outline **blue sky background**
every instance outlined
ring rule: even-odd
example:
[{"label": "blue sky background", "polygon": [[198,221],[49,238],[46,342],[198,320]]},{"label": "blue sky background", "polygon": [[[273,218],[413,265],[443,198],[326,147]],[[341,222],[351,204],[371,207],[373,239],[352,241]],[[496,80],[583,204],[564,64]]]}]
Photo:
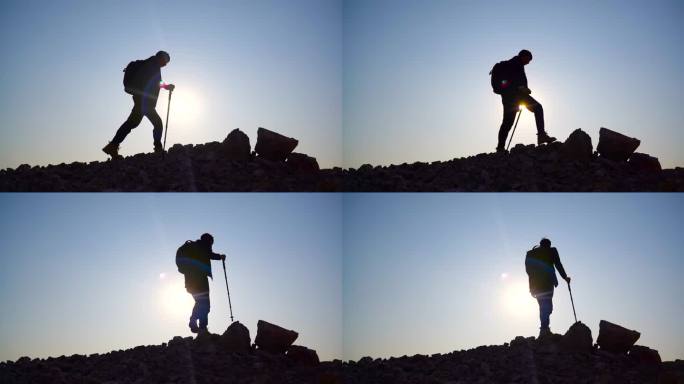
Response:
[{"label": "blue sky background", "polygon": [[[364,163],[383,164],[450,159],[494,150],[502,112],[500,97],[492,93],[488,73],[496,62],[511,58],[524,48],[532,51],[534,59],[526,68],[532,94],[544,107],[548,132],[562,141],[578,127],[591,135],[594,147],[598,144],[598,129],[603,126],[642,140],[639,151],[658,157],[664,167],[683,166],[684,122],[684,73],[680,70],[684,57],[684,2],[676,0],[541,1],[409,0],[345,0],[344,5],[343,81],[344,87],[344,161],[346,166],[357,167]],[[514,143],[537,143],[533,114],[525,111],[515,134]]]},{"label": "blue sky background", "polygon": [[[684,269],[682,227],[684,223],[684,197],[680,194],[345,194],[344,199],[344,355],[347,359],[441,353],[511,341],[516,335],[537,336],[539,324],[537,303],[529,294],[524,264],[525,253],[544,236],[551,239],[571,280],[578,319],[590,327],[595,342],[601,318],[642,332],[638,343],[657,349],[665,361],[684,358],[684,331],[680,323],[684,313],[682,273]],[[563,281],[555,293],[551,329],[563,334],[574,321],[567,287]]]},{"label": "blue sky background", "polygon": [[[178,85],[172,99],[167,145],[222,141],[231,129],[238,127],[249,135],[253,147],[257,128],[261,126],[301,140],[296,151],[315,156],[323,167],[342,164],[341,98],[342,8],[340,1],[330,0],[183,1],[141,0],[105,1],[69,0],[63,1],[3,0],[0,16],[0,120],[0,168],[13,167],[23,163],[38,164],[99,160],[107,158],[100,150],[113,136],[132,108],[132,98],[123,91],[122,70],[131,60],[148,58],[162,48],[171,54],[171,63],[162,70],[163,80]],[[121,153],[125,155],[152,151],[152,125],[145,119],[122,144]],[[156,110],[164,120],[166,114],[167,93],[163,91]]]},{"label": "blue sky background", "polygon": [[[0,327],[0,361],[15,360],[21,356],[42,357],[103,352],[165,342],[177,335],[191,336],[187,325],[194,300],[184,290],[183,277],[176,270],[175,251],[185,240],[196,239],[205,231],[215,236],[214,251],[228,255],[227,264],[234,317],[248,327],[254,341],[257,321],[263,319],[299,332],[296,344],[314,348],[325,361],[342,354],[341,196],[334,194],[6,194],[0,196],[0,240],[4,248],[0,260],[0,306],[3,312]],[[214,280],[210,282],[211,311],[209,315],[209,330],[222,334],[230,323],[227,294],[220,260],[212,262]]]}]

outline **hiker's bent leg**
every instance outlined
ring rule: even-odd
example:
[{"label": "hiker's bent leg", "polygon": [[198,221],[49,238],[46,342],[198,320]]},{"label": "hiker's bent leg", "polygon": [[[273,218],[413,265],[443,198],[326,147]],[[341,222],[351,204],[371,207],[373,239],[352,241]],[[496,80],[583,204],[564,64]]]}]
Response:
[{"label": "hiker's bent leg", "polygon": [[503,103],[503,117],[498,136],[498,144],[497,148],[505,148],[506,139],[510,130],[513,125],[517,109],[514,105],[507,103]]},{"label": "hiker's bent leg", "polygon": [[545,128],[543,112],[543,108],[541,104],[530,96],[525,96],[523,101],[529,111],[533,112],[535,116],[535,120],[538,133],[539,134],[545,133]]},{"label": "hiker's bent leg", "polygon": [[161,141],[163,129],[163,123],[161,118],[158,114],[154,108],[147,111],[146,116],[153,125],[153,135],[154,145],[161,145]]},{"label": "hiker's bent leg", "polygon": [[134,105],[128,118],[120,127],[117,131],[112,141],[114,143],[118,145],[121,143],[130,132],[133,129],[139,125],[143,118],[141,98],[137,96],[133,96]]}]

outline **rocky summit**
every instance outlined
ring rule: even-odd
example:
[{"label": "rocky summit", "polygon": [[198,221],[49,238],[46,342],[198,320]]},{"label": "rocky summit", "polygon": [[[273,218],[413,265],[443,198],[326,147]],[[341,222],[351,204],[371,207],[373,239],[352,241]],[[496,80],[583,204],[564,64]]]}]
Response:
[{"label": "rocky summit", "polygon": [[107,192],[155,192],[176,191],[180,192],[261,191],[283,192],[296,191],[340,191],[342,184],[342,169],[321,170],[315,158],[304,154],[293,152],[299,141],[263,128],[259,128],[255,150],[251,151],[250,138],[238,129],[232,130],[223,141],[196,145],[174,145],[164,154],[145,153],[112,160],[42,166],[21,165],[15,169],[0,170],[0,191],[31,192],[74,192],[78,191]]},{"label": "rocky summit", "polygon": [[446,161],[406,163],[399,165],[381,166],[363,165],[357,169],[346,170],[344,175],[345,191],[462,191],[481,192],[522,191],[526,192],[645,191],[684,191],[684,168],[662,169],[657,158],[646,154],[635,152],[641,141],[602,127],[599,131],[599,142],[595,152],[590,135],[580,129],[574,130],[565,141],[540,146],[516,144],[508,153],[488,153]]},{"label": "rocky summit", "polygon": [[575,323],[564,335],[552,334],[539,339],[519,336],[504,345],[486,346],[443,354],[404,356],[385,359],[364,357],[356,361],[343,362],[339,360],[320,362],[315,350],[294,344],[299,333],[264,321],[259,321],[255,343],[250,345],[249,329],[236,321],[221,335],[206,333],[193,337],[175,337],[162,345],[144,346],[102,354],[65,356],[43,359],[20,358],[16,361],[0,363],[0,380],[3,384],[44,383],[207,383],[284,384],[291,383],[348,384],[409,384],[524,383],[562,383],[684,384],[684,361],[662,362],[657,350],[634,344],[640,333],[602,320],[597,344],[593,344],[591,332],[585,324]]}]

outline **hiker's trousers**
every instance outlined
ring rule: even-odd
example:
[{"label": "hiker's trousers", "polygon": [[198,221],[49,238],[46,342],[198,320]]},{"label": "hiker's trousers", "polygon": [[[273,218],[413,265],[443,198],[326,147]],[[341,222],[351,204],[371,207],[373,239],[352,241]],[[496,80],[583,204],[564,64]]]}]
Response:
[{"label": "hiker's trousers", "polygon": [[136,128],[141,122],[144,116],[153,124],[153,136],[154,144],[161,146],[161,140],[163,128],[163,123],[161,118],[155,110],[157,99],[155,98],[133,95],[134,106],[130,114],[126,121],[121,125],[112,141],[114,143],[118,145],[122,142],[132,129]]},{"label": "hiker's trousers", "polygon": [[538,302],[540,317],[540,328],[543,329],[549,328],[550,324],[550,316],[553,310],[552,297],[553,299],[553,289],[549,292],[542,293],[535,296]]},{"label": "hiker's trousers", "polygon": [[195,301],[195,302],[190,319],[191,322],[199,321],[199,328],[206,328],[208,324],[208,316],[210,309],[209,291],[201,293],[193,294],[192,295]]},{"label": "hiker's trousers", "polygon": [[524,104],[527,109],[534,113],[537,130],[539,135],[544,132],[544,124],[543,109],[541,104],[529,95],[523,93],[522,95],[502,96],[503,112],[503,117],[498,136],[498,148],[505,148],[505,145],[508,134],[514,123],[517,114],[519,110],[519,105]]}]

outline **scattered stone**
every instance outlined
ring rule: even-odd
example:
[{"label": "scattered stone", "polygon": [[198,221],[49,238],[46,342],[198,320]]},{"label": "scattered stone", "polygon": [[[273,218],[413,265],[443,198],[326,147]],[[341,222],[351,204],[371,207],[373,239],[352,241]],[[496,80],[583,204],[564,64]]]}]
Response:
[{"label": "scattered stone", "polygon": [[630,157],[628,163],[632,169],[641,172],[660,172],[662,169],[660,164],[658,158],[651,156],[647,154],[635,152]]},{"label": "scattered stone", "polygon": [[259,319],[257,326],[257,335],[255,339],[255,343],[259,349],[272,353],[279,354],[284,354],[288,348],[298,337],[298,333],[281,327]]},{"label": "scattered stone", "polygon": [[566,159],[587,162],[592,159],[593,147],[591,137],[579,128],[573,131],[562,145],[561,149],[561,153]]},{"label": "scattered stone", "polygon": [[584,352],[591,352],[593,343],[593,339],[589,327],[580,322],[575,322],[563,336],[561,342],[562,348],[569,351]]},{"label": "scattered stone", "polygon": [[658,351],[645,346],[633,345],[629,351],[629,357],[634,361],[640,364],[652,364],[650,365],[660,364],[662,361]]},{"label": "scattered stone", "polygon": [[287,357],[292,361],[299,365],[312,366],[317,366],[320,362],[317,354],[315,350],[303,346],[293,345],[287,349]]},{"label": "scattered stone", "polygon": [[223,152],[225,156],[228,160],[245,161],[249,160],[250,158],[251,147],[249,137],[237,128],[230,132],[222,144]]},{"label": "scattered stone", "polygon": [[306,172],[318,172],[320,169],[316,159],[305,154],[297,153],[292,152],[287,158],[286,164],[292,168],[297,171]]},{"label": "scattered stone", "polygon": [[620,133],[602,127],[599,131],[599,142],[597,148],[598,153],[603,157],[617,161],[626,161],[632,154],[640,144],[640,140],[626,136]]},{"label": "scattered stone", "polygon": [[255,146],[255,151],[259,156],[272,161],[285,161],[288,156],[295,148],[298,144],[298,140],[284,136],[278,133],[260,127],[257,131],[257,142]]},{"label": "scattered stone", "polygon": [[235,321],[229,326],[220,338],[221,344],[225,351],[230,352],[241,352],[245,353],[251,351],[251,340],[248,328],[238,321]]},{"label": "scattered stone", "polygon": [[640,333],[636,331],[628,329],[616,324],[603,320],[601,320],[599,324],[599,334],[597,339],[597,343],[601,349],[613,353],[626,354],[632,346],[640,338]]}]

